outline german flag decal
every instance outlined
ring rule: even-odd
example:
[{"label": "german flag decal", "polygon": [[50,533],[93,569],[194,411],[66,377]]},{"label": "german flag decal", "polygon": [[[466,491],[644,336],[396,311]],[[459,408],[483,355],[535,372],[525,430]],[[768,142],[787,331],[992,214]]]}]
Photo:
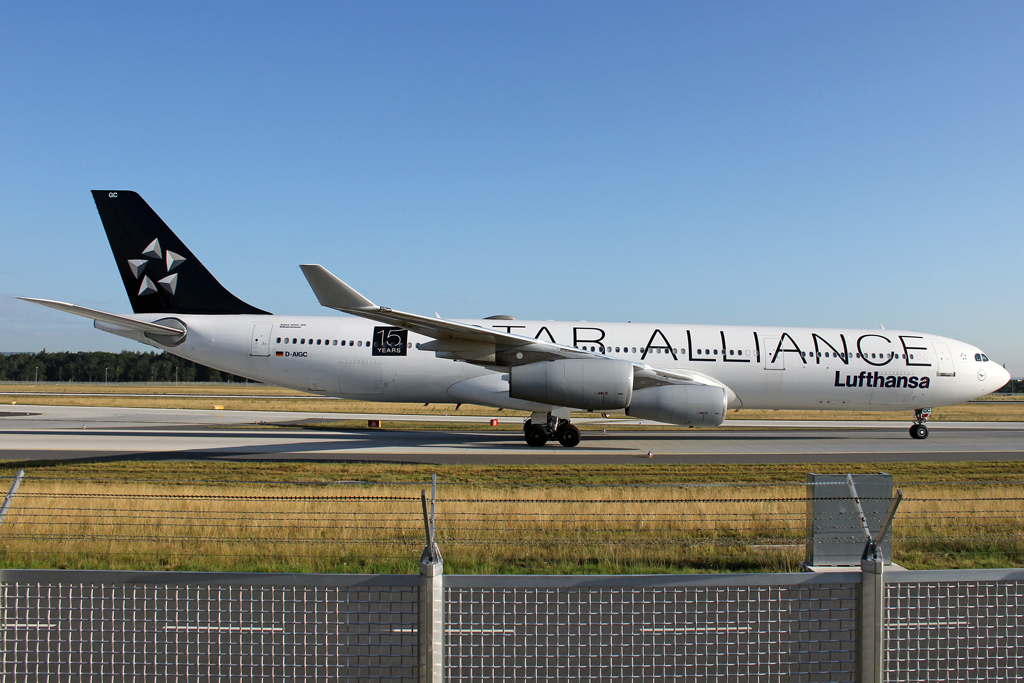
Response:
[{"label": "german flag decal", "polygon": [[284,352],[280,351],[277,351],[275,356],[282,357],[284,356]]}]

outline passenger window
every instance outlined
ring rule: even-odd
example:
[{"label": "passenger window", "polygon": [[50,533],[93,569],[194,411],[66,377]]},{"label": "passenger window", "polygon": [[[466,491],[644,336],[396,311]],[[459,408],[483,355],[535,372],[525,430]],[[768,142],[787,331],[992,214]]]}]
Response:
[{"label": "passenger window", "polygon": [[321,340],[319,339],[316,340],[316,345],[321,345]]},{"label": "passenger window", "polygon": [[713,353],[715,354],[713,355],[718,355],[718,351],[716,348]]},{"label": "passenger window", "polygon": [[358,341],[360,342],[357,342],[357,346],[361,347],[362,345],[362,341]]},{"label": "passenger window", "polygon": [[276,343],[281,343],[281,338],[277,338],[276,341]]}]

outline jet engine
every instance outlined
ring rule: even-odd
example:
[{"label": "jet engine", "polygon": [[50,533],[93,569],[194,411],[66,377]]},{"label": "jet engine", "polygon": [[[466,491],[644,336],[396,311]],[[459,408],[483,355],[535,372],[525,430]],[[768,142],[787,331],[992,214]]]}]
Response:
[{"label": "jet engine", "polygon": [[727,391],[722,387],[702,385],[665,385],[635,390],[630,403],[625,412],[628,416],[685,426],[693,425],[710,426],[718,426],[725,420],[728,402]]},{"label": "jet engine", "polygon": [[623,408],[630,404],[633,393],[633,367],[629,361],[609,359],[562,359],[514,366],[509,372],[509,397],[544,404],[590,410],[613,410]]}]

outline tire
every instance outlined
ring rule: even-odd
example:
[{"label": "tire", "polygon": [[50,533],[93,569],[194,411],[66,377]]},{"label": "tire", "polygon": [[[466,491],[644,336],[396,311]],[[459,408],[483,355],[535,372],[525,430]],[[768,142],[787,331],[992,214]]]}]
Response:
[{"label": "tire", "polygon": [[921,424],[916,424],[911,426],[910,430],[910,434],[912,438],[920,440],[926,439],[928,436],[928,429],[925,425]]},{"label": "tire", "polygon": [[533,419],[529,418],[524,422],[523,426],[523,430],[524,434],[529,430],[532,424],[532,420]]},{"label": "tire", "polygon": [[548,439],[547,431],[545,427],[541,425],[531,425],[525,432],[526,443],[532,447],[541,447],[545,445]]},{"label": "tire", "polygon": [[578,428],[570,424],[566,424],[558,430],[557,437],[562,446],[569,448],[577,446],[580,442],[581,438],[581,434]]}]

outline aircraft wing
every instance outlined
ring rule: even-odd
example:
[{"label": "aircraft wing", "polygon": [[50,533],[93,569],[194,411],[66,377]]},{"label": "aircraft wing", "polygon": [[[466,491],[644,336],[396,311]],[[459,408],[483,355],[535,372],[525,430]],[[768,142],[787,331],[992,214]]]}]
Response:
[{"label": "aircraft wing", "polygon": [[[421,349],[433,351],[440,357],[462,360],[476,364],[506,367],[562,358],[600,358],[623,360],[611,356],[501,331],[455,321],[423,316],[376,305],[320,265],[305,264],[300,267],[322,306],[415,332],[436,340],[420,345]],[[701,373],[672,371],[652,367],[642,362],[630,361],[634,368],[635,388],[672,384],[701,384],[729,388],[718,381]]]},{"label": "aircraft wing", "polygon": [[499,344],[511,346],[540,346],[576,352],[577,357],[584,353],[576,349],[496,330],[444,319],[432,318],[375,305],[320,265],[300,265],[300,267],[322,306],[348,313],[412,331],[439,340],[455,340],[488,344]]},{"label": "aircraft wing", "polygon": [[22,297],[15,297],[21,300],[106,323],[126,328],[156,335],[176,337],[182,335],[182,329],[147,322],[124,316],[104,312],[67,303],[50,300]]}]

